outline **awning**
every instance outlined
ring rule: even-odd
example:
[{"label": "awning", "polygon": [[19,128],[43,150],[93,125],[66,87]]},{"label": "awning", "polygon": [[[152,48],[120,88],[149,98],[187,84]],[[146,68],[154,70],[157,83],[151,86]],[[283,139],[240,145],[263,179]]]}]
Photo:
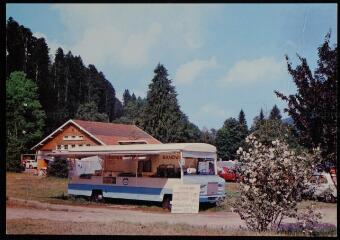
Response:
[{"label": "awning", "polygon": [[50,153],[46,155],[51,156],[62,156],[69,157],[84,156],[117,155],[133,156],[150,155],[158,155],[162,153],[168,153],[181,152],[183,155],[183,157],[204,158],[216,158],[216,147],[212,145],[203,143],[173,143],[171,144],[147,144],[125,145],[117,145],[95,146],[78,147],[69,149],[68,151],[56,152]]}]

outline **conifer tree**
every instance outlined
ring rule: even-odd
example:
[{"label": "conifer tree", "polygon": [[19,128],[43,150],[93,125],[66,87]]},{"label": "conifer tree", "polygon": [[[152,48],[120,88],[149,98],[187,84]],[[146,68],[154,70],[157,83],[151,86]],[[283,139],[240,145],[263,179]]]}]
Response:
[{"label": "conifer tree", "polygon": [[247,131],[248,129],[247,124],[244,112],[241,108],[241,110],[239,114],[238,120],[241,126],[243,126]]},{"label": "conifer tree", "polygon": [[184,132],[186,123],[177,100],[177,94],[173,85],[172,87],[171,81],[168,77],[167,69],[162,64],[158,64],[154,71],[155,74],[149,87],[146,100],[146,104],[143,110],[140,126],[147,132],[164,143],[175,142],[181,142],[184,138]]},{"label": "conifer tree", "polygon": [[275,120],[273,119],[280,120],[281,120],[282,116],[281,117],[280,111],[276,104],[275,104],[272,109],[270,113],[269,118],[270,119]]},{"label": "conifer tree", "polygon": [[258,120],[259,118],[259,122],[260,121],[264,120],[265,117],[264,116],[263,109],[261,108],[259,116]]},{"label": "conifer tree", "polygon": [[132,93],[131,97],[131,101],[136,102],[137,99],[134,93]]},{"label": "conifer tree", "polygon": [[132,98],[128,89],[125,89],[124,93],[123,94],[123,106],[126,106],[127,105],[130,100],[131,102],[131,98]]}]

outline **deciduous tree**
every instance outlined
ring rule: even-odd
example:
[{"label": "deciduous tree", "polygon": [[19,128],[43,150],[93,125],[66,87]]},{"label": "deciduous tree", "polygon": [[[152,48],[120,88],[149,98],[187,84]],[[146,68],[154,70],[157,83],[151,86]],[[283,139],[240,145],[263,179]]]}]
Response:
[{"label": "deciduous tree", "polygon": [[241,219],[245,221],[248,228],[256,231],[277,230],[284,217],[297,217],[297,204],[301,199],[301,194],[307,187],[307,183],[313,171],[313,165],[319,161],[319,151],[317,150],[312,154],[304,152],[298,155],[293,149],[292,151],[284,141],[275,140],[268,145],[265,145],[260,142],[253,135],[249,135],[246,140],[249,145],[247,151],[240,148],[237,152],[240,163],[239,173],[241,177],[241,181],[240,185],[241,195],[234,205],[235,211],[239,213]]},{"label": "deciduous tree", "polygon": [[336,164],[336,150],[337,100],[336,92],[337,82],[337,45],[330,47],[330,33],[328,33],[323,44],[318,49],[318,58],[317,67],[313,74],[305,58],[299,56],[300,63],[294,69],[287,55],[286,59],[288,67],[288,71],[292,77],[297,89],[297,93],[286,96],[279,91],[275,91],[276,95],[287,103],[288,107],[284,109],[291,116],[298,131],[298,134],[301,144],[310,149],[320,145],[325,164]]},{"label": "deciduous tree", "polygon": [[25,73],[16,71],[16,72],[11,73],[10,77],[6,80],[6,132],[6,157],[7,155],[6,164],[7,170],[17,170],[20,165],[20,154],[30,150],[30,148],[40,140],[43,135],[43,130],[45,122],[45,115],[38,98],[38,88],[35,82],[27,78]]},{"label": "deciduous tree", "polygon": [[223,127],[217,131],[215,144],[216,143],[217,152],[218,156],[224,160],[234,160],[236,156],[236,152],[239,147],[243,146],[245,138],[244,131],[243,127],[240,124],[235,118],[228,118],[224,123]]}]

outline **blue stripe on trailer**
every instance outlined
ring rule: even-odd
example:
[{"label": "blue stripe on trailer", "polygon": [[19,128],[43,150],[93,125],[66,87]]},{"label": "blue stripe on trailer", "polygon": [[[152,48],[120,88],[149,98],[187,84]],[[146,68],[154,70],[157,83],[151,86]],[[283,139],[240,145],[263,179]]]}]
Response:
[{"label": "blue stripe on trailer", "polygon": [[[126,186],[99,185],[92,184],[68,184],[68,190],[69,194],[80,195],[91,196],[93,189],[98,190],[102,190],[104,197],[118,198],[129,199],[141,200],[156,201],[162,201],[163,194],[170,194],[172,193],[171,189],[163,188],[138,187]],[[199,200],[200,203],[207,202],[214,203],[221,197],[226,196],[223,194],[217,194],[219,195],[208,196],[204,195],[204,196],[200,195]]]},{"label": "blue stripe on trailer", "polygon": [[102,190],[104,192],[124,193],[143,194],[156,195],[160,195],[162,191],[162,190],[166,190],[162,188],[139,187],[125,186],[117,186],[105,185],[85,184],[68,184],[68,189],[76,190],[80,190],[91,191],[94,189]]}]

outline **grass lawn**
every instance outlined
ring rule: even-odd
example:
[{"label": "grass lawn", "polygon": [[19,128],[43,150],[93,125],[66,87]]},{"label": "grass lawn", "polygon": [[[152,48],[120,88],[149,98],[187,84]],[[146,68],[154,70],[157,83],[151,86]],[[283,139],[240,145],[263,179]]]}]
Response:
[{"label": "grass lawn", "polygon": [[[87,234],[94,235],[98,234],[103,235],[177,235],[226,236],[305,236],[301,233],[280,233],[272,231],[264,232],[256,232],[245,230],[237,230],[225,228],[209,228],[205,226],[197,227],[186,224],[169,224],[165,223],[149,224],[144,224],[132,223],[121,221],[115,222],[115,224],[109,223],[86,222],[86,223],[44,220],[20,219],[7,221],[7,234],[32,234],[33,231],[36,234]],[[331,232],[317,234],[319,236],[336,236],[336,230]]]},{"label": "grass lawn", "polygon": [[[68,199],[67,192],[67,185],[68,181],[66,178],[44,177],[36,176],[26,173],[18,173],[6,172],[6,196],[28,200],[33,200],[50,203],[60,204],[83,205],[110,205],[114,204],[123,205],[130,205],[135,208],[153,211],[163,211],[160,204],[152,202],[138,201],[114,199],[108,199],[107,204],[101,204],[88,201],[82,198],[78,198],[74,200]],[[200,211],[231,211],[231,204],[236,201],[239,195],[239,184],[232,182],[226,182],[225,189],[227,195],[226,199],[220,207],[214,207],[210,205],[201,207]],[[336,203],[327,203],[311,201],[304,201],[298,204],[300,208],[304,208],[312,203],[316,204],[316,207],[323,208],[328,207],[336,209]]]},{"label": "grass lawn", "polygon": [[27,200],[35,200],[39,201],[53,203],[57,203],[61,201],[58,197],[67,194],[67,179],[58,178],[52,177],[46,177],[34,176],[30,174],[26,173],[18,173],[6,172],[6,196],[9,197],[19,198]]}]

